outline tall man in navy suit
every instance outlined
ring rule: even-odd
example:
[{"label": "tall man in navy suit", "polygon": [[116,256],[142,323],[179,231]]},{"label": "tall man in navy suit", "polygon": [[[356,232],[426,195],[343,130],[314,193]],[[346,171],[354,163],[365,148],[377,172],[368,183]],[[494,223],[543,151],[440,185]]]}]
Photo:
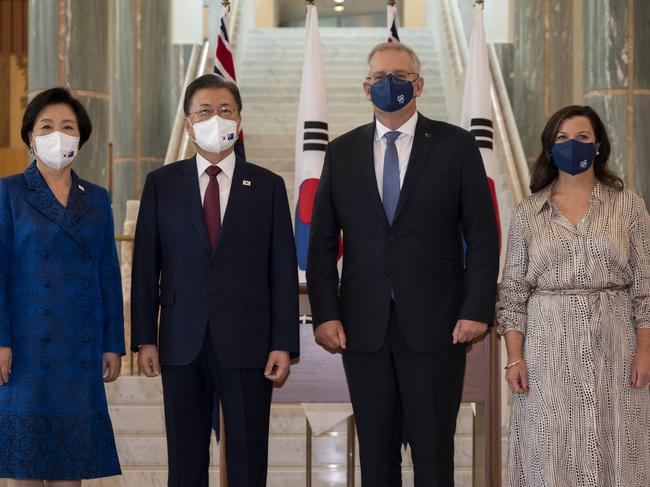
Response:
[{"label": "tall man in navy suit", "polygon": [[267,170],[237,158],[232,150],[240,127],[242,104],[237,86],[209,73],[190,83],[184,97],[185,128],[196,146],[197,155],[152,171],[147,177],[143,191],[135,237],[132,291],[132,349],[138,352],[138,365],[149,378],[162,373],[170,487],[207,487],[211,425],[215,393],[223,406],[229,486],[234,487],[264,487],[266,483],[268,436],[272,383],[284,380],[289,372],[290,358],[299,355],[298,286],[295,246],[286,191],[282,178]]},{"label": "tall man in navy suit", "polygon": [[[364,88],[374,107],[375,121],[344,134],[329,144],[315,202],[308,255],[307,278],[317,341],[330,350],[341,350],[358,429],[363,486],[390,487],[401,486],[399,430],[403,413],[412,454],[416,487],[453,487],[454,434],[464,378],[466,343],[486,332],[493,319],[498,264],[498,231],[488,183],[479,150],[472,135],[458,127],[427,119],[416,111],[416,99],[424,89],[418,56],[404,44],[387,43],[376,46],[368,56],[368,72]],[[340,287],[336,261],[341,230],[344,244],[344,259]],[[468,247],[464,256],[462,235]]]}]

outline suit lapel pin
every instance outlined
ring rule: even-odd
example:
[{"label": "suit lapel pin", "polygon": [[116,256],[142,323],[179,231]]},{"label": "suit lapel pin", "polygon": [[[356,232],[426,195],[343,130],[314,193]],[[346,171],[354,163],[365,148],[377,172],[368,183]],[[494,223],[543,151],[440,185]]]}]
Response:
[{"label": "suit lapel pin", "polygon": [[251,184],[251,181],[249,180],[243,180],[242,182],[243,186],[249,186],[250,188]]},{"label": "suit lapel pin", "polygon": [[426,133],[424,134],[426,138],[431,138],[431,133]]},{"label": "suit lapel pin", "polygon": [[78,189],[83,192],[85,192],[85,188],[80,184],[78,184]]}]

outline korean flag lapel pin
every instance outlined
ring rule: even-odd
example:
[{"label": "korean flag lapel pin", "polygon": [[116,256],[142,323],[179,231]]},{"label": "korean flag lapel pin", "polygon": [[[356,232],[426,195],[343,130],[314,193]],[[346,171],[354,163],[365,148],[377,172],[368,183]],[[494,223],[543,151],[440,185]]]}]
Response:
[{"label": "korean flag lapel pin", "polygon": [[242,185],[245,186],[250,187],[252,183],[250,182],[252,181],[248,180],[244,179],[242,182]]},{"label": "korean flag lapel pin", "polygon": [[78,188],[82,193],[86,191],[85,190],[84,186],[80,185],[82,184],[77,184]]}]

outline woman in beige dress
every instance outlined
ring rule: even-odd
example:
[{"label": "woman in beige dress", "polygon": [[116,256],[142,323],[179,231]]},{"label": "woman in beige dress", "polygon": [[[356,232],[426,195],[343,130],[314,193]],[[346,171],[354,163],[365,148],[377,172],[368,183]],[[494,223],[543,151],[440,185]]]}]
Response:
[{"label": "woman in beige dress", "polygon": [[650,218],[643,201],[606,167],[611,145],[599,116],[589,107],[569,106],[552,115],[542,134],[543,148],[531,176],[531,195],[518,206],[511,221],[506,262],[499,291],[498,332],[505,336],[508,355],[506,379],[513,393],[509,452],[508,475],[510,487],[650,487],[650,239]]}]

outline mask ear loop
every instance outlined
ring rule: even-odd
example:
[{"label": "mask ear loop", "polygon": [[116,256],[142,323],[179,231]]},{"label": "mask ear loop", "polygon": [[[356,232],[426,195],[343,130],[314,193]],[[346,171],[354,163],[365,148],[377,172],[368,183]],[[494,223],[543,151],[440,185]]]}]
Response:
[{"label": "mask ear loop", "polygon": [[[190,136],[189,131],[187,131],[188,137],[191,141],[198,145],[197,141]],[[188,117],[185,117],[185,119],[194,130],[194,124],[192,124]]]}]

